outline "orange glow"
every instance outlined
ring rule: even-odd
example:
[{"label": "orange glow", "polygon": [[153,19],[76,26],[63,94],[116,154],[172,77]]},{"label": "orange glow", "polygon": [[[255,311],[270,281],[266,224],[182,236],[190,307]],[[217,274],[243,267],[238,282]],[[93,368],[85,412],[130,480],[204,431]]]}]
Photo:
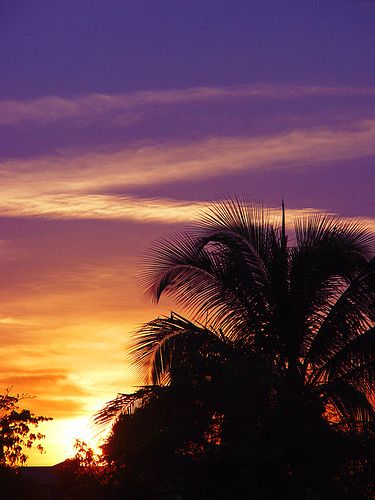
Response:
[{"label": "orange glow", "polygon": [[45,423],[39,426],[40,431],[45,434],[46,438],[42,441],[46,452],[42,454],[35,450],[30,450],[28,464],[31,465],[51,465],[62,462],[67,458],[74,456],[75,453],[74,446],[76,439],[83,441],[96,451],[94,452],[100,453],[100,438],[96,434],[96,430],[88,417],[78,417],[74,418],[59,419],[49,423]]}]

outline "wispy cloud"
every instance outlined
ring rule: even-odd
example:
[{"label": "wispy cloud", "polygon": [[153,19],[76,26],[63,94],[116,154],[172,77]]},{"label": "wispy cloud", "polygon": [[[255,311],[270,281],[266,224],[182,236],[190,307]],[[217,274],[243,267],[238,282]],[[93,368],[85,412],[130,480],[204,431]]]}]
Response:
[{"label": "wispy cloud", "polygon": [[6,325],[13,326],[11,325],[20,326],[30,326],[35,325],[35,320],[31,319],[24,318],[6,317],[1,317],[0,320],[0,324],[2,325]]},{"label": "wispy cloud", "polygon": [[122,115],[122,123],[132,123],[137,117],[134,111],[141,110],[150,106],[162,105],[166,106],[180,103],[199,102],[227,99],[253,99],[257,100],[270,99],[297,99],[312,96],[375,96],[375,87],[356,87],[285,85],[242,85],[244,86],[220,87],[197,87],[185,89],[131,92],[124,94],[92,94],[70,98],[55,96],[47,96],[32,100],[26,100],[0,101],[0,125],[13,125],[31,121],[42,123],[49,123],[64,119],[82,119],[92,121],[100,120],[107,115]]},{"label": "wispy cloud", "polygon": [[248,172],[261,169],[299,169],[309,167],[329,168],[331,163],[372,156],[375,152],[375,120],[364,120],[343,128],[325,127],[298,129],[285,133],[257,137],[223,138],[212,137],[205,140],[186,143],[142,144],[120,150],[94,153],[67,151],[54,156],[48,156],[23,160],[13,160],[0,163],[0,180],[2,187],[0,210],[4,216],[39,216],[55,218],[79,218],[157,220],[178,222],[186,219],[192,209],[188,203],[149,198],[141,200],[133,196],[110,194],[116,192],[125,192],[129,187],[161,184],[226,175],[241,171]]},{"label": "wispy cloud", "polygon": [[[85,398],[89,397],[91,394],[80,385],[76,383],[68,373],[51,369],[39,369],[35,368],[25,369],[18,369],[14,365],[10,371],[3,370],[0,377],[0,384],[3,389],[11,388],[12,393],[27,394],[31,397],[21,401],[21,404],[33,410],[42,412],[47,415],[60,418],[72,414],[79,414],[85,411]],[[42,398],[34,398],[35,395],[43,395]]]},{"label": "wispy cloud", "polygon": [[[32,216],[40,216],[62,218],[101,219],[110,219],[115,220],[128,219],[140,222],[154,222],[168,224],[183,223],[187,224],[196,221],[202,212],[207,209],[208,203],[183,201],[161,198],[144,198],[132,196],[124,196],[120,197],[101,195],[90,195],[88,196],[49,196],[41,197],[33,205],[28,203],[24,205],[15,203],[11,204],[3,211],[3,215]],[[302,217],[322,210],[318,208],[302,208],[300,209],[288,209],[289,220],[288,224],[291,228],[296,217]],[[13,318],[1,318],[0,323],[11,325],[23,325],[28,320],[20,320]],[[362,217],[362,221],[370,230],[375,232],[375,219]],[[279,213],[279,209],[269,207],[268,211],[276,217]],[[213,206],[214,202],[208,205]]]}]

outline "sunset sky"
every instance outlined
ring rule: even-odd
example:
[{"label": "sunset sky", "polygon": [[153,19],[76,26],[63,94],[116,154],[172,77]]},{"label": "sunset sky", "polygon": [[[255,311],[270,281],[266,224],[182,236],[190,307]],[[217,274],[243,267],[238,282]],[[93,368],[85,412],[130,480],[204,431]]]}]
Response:
[{"label": "sunset sky", "polygon": [[55,418],[45,426],[47,454],[33,455],[30,464],[54,464],[70,455],[74,436],[88,438],[88,418],[109,399],[142,383],[130,371],[125,348],[137,326],[172,307],[166,300],[156,307],[143,294],[138,280],[144,255],[153,242],[188,225],[208,203],[230,195],[245,195],[277,210],[284,198],[289,220],[303,211],[318,210],[337,214],[345,218],[360,217],[375,231],[375,1],[369,0],[234,0],[0,0],[0,249],[1,269],[0,310],[1,390],[13,385],[13,392],[27,392],[37,397],[24,403],[38,413]]}]

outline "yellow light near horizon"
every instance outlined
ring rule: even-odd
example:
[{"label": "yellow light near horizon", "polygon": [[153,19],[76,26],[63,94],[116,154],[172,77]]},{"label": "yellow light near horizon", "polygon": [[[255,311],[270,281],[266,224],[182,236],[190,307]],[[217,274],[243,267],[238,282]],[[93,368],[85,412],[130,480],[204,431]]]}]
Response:
[{"label": "yellow light near horizon", "polygon": [[84,442],[98,453],[100,452],[99,443],[100,439],[97,435],[98,431],[91,422],[89,417],[78,417],[70,419],[59,419],[41,424],[38,429],[47,436],[41,443],[45,449],[45,453],[41,454],[36,450],[29,450],[29,458],[27,464],[29,466],[49,466],[54,465],[74,456],[75,452],[74,445],[77,439]]}]

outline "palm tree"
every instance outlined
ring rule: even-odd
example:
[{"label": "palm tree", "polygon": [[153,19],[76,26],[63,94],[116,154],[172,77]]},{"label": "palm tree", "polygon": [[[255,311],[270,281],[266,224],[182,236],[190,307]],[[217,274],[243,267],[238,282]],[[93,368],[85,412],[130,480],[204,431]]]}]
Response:
[{"label": "palm tree", "polygon": [[294,239],[286,230],[284,205],[280,221],[262,208],[238,199],[218,203],[204,213],[199,223],[191,230],[163,240],[152,250],[144,278],[148,293],[157,301],[164,295],[171,295],[191,317],[191,321],[176,313],[147,322],[138,333],[133,351],[136,367],[149,369],[147,382],[152,385],[131,396],[121,395],[101,412],[99,420],[118,415],[128,403],[138,397],[149,397],[155,387],[196,387],[197,398],[210,405],[212,418],[211,433],[217,434],[220,443],[243,441],[247,427],[250,434],[268,419],[277,420],[287,436],[315,434],[325,423],[348,430],[362,430],[374,422],[373,396],[373,375],[375,360],[375,259],[373,255],[372,236],[359,221],[346,222],[329,215],[316,213],[294,220]]},{"label": "palm tree", "polygon": [[290,389],[307,390],[317,395],[335,418],[345,425],[355,425],[373,420],[374,412],[370,401],[373,396],[373,378],[375,343],[375,260],[373,256],[372,237],[358,221],[344,222],[331,216],[317,213],[295,221],[295,245],[289,246],[285,226],[285,212],[283,208],[281,221],[272,220],[265,210],[238,200],[220,203],[205,214],[194,230],[161,241],[151,253],[151,262],[145,273],[148,291],[157,302],[163,293],[171,295],[193,315],[193,322],[175,314],[149,322],[140,330],[134,352],[136,364],[140,366],[145,362],[150,365],[149,382],[158,384],[168,381],[185,358],[194,357],[199,343],[205,351],[205,355],[236,350],[258,356],[274,373],[288,381]]}]

